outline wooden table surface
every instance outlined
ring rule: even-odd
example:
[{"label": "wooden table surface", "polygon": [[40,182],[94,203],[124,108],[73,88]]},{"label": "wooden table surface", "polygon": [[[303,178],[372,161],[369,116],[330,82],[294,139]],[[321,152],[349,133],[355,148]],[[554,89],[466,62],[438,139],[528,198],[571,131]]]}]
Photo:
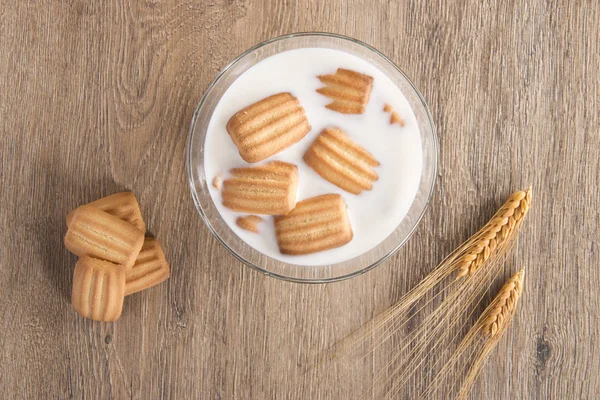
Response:
[{"label": "wooden table surface", "polygon": [[[515,250],[505,267],[504,278],[518,267],[526,266],[525,292],[511,328],[485,366],[472,398],[561,399],[596,399],[600,390],[600,308],[599,196],[600,173],[600,3],[571,1],[414,2],[304,1],[215,0],[211,1],[0,1],[0,226],[0,392],[14,398],[199,398],[244,399],[325,398],[303,372],[312,358],[391,305],[453,249],[484,223],[511,192],[532,185],[535,200]],[[400,66],[423,93],[437,125],[440,143],[440,171],[431,206],[411,240],[390,260],[362,277],[327,285],[293,284],[264,276],[239,263],[211,236],[194,208],[187,183],[184,154],[191,116],[209,82],[233,57],[258,42],[285,33],[316,30],[343,33],[375,46]],[[62,245],[67,212],[78,205],[124,189],[137,194],[150,231],[161,240],[173,270],[168,282],[126,299],[123,315],[117,323],[100,323],[78,317],[69,304],[74,257]]]}]

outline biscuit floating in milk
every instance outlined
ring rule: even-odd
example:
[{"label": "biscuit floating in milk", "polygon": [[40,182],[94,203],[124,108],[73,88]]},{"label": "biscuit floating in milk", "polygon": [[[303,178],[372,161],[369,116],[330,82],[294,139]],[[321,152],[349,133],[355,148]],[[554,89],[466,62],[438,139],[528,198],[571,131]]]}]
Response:
[{"label": "biscuit floating in milk", "polygon": [[298,255],[313,253],[339,247],[351,241],[353,237],[353,231],[348,216],[347,207],[342,197],[337,194],[326,194],[298,202],[295,208],[288,215],[275,217],[275,228],[277,241],[281,254]]},{"label": "biscuit floating in milk", "polygon": [[117,320],[121,315],[125,293],[125,272],[121,266],[102,260],[87,256],[82,256],[77,263],[74,271],[72,291],[72,305],[75,311],[84,317],[99,321],[104,321],[108,322]]},{"label": "biscuit floating in milk", "polygon": [[263,221],[261,217],[254,215],[247,215],[249,216],[238,217],[236,220],[236,224],[241,228],[250,232],[259,233],[258,224]]},{"label": "biscuit floating in milk", "polygon": [[141,250],[131,270],[126,271],[125,296],[148,288],[158,284],[166,280],[170,275],[170,268],[162,249],[157,239],[152,237],[146,237]]},{"label": "biscuit floating in milk", "polygon": [[132,267],[144,242],[144,232],[127,222],[117,217],[90,205],[85,205],[75,209],[68,230],[64,239],[65,246],[73,253],[81,257],[89,256],[119,264],[127,271]]},{"label": "biscuit floating in milk", "polygon": [[330,104],[326,105],[327,108],[345,114],[363,114],[369,100],[371,91],[373,84],[373,77],[346,69],[338,68],[335,74],[323,75],[318,77],[320,81],[327,86],[317,89],[317,92],[333,100]]},{"label": "biscuit floating in milk", "polygon": [[358,194],[365,190],[372,190],[374,180],[378,180],[378,176],[374,169],[380,163],[366,150],[354,142],[339,128],[324,129],[304,155],[304,161],[322,177],[342,189],[354,194]]},{"label": "biscuit floating in milk", "polygon": [[[121,192],[108,196],[87,204],[117,217],[130,223],[145,233],[146,227],[142,217],[139,205],[134,194],[130,192]],[[68,214],[67,219],[67,226],[70,226],[74,214],[77,209],[75,209]]]},{"label": "biscuit floating in milk", "polygon": [[296,97],[286,92],[270,96],[242,109],[230,118],[226,126],[228,132],[239,151],[240,156],[247,162],[252,163],[263,160],[298,142],[307,135],[311,128],[303,108]]},{"label": "biscuit floating in milk", "polygon": [[252,214],[279,215],[284,215],[293,209],[296,203],[296,197],[298,185],[298,169],[296,165],[278,161],[273,161],[263,165],[243,168],[235,168],[230,171],[232,177],[223,181],[222,200],[224,206],[235,211]]}]

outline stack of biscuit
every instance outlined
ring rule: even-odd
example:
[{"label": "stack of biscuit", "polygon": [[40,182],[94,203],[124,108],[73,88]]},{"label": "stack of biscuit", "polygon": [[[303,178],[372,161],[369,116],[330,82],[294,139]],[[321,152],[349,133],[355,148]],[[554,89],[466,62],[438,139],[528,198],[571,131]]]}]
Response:
[{"label": "stack of biscuit", "polygon": [[115,321],[120,317],[125,296],[146,289],[167,279],[170,274],[170,269],[159,242],[155,238],[145,237],[146,229],[137,200],[132,192],[121,192],[79,207],[68,214],[67,219],[68,230],[64,239],[65,246],[73,253],[80,257],[75,266],[72,293],[72,303],[74,310],[84,317],[99,321]]}]

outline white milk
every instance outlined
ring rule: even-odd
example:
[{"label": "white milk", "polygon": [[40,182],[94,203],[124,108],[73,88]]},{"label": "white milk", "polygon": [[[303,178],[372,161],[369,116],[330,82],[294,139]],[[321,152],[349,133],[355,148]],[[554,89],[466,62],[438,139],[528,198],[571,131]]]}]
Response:
[{"label": "white milk", "polygon": [[[209,124],[205,144],[205,170],[212,198],[221,215],[228,225],[241,239],[260,252],[278,260],[301,265],[325,265],[341,262],[363,254],[376,246],[390,235],[405,217],[418,189],[422,165],[422,151],[420,135],[414,114],[403,94],[384,73],[366,61],[342,51],[316,48],[307,48],[283,52],[263,60],[241,75],[224,94],[217,106]],[[297,97],[305,110],[312,129],[302,141],[256,165],[273,160],[280,160],[295,164],[299,169],[298,201],[321,194],[340,193],[347,204],[354,235],[351,242],[339,248],[303,256],[282,256],[277,246],[272,217],[262,216],[264,220],[259,226],[260,234],[245,231],[236,225],[236,218],[242,214],[234,212],[223,206],[220,192],[211,186],[214,175],[221,174],[225,177],[231,168],[251,165],[243,161],[226,130],[226,123],[238,110],[277,92],[290,92]],[[357,195],[346,192],[322,178],[303,162],[302,156],[324,127],[337,126],[347,133],[350,138],[373,154],[382,164],[375,169],[380,179],[373,184],[373,189]],[[365,113],[361,115],[346,115],[324,108],[331,100],[315,91],[324,85],[318,80],[317,75],[332,74],[340,67],[369,75],[374,78],[373,88]],[[382,111],[385,103],[390,104],[406,122],[404,127],[389,122],[390,114]]]}]

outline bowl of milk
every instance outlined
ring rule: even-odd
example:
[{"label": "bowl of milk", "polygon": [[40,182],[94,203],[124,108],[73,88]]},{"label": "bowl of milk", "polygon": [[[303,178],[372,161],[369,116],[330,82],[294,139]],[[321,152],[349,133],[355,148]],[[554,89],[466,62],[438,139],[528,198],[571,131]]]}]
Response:
[{"label": "bowl of milk", "polygon": [[[297,33],[274,38],[248,49],[223,69],[206,90],[193,116],[187,147],[187,167],[192,196],[197,209],[208,229],[234,256],[248,266],[264,274],[293,282],[325,283],[357,276],[377,266],[399,250],[415,230],[428,206],[436,180],[438,159],[438,141],[435,126],[426,102],[404,73],[383,54],[366,44],[351,38],[329,33]],[[351,242],[343,246],[321,252],[297,256],[280,254],[271,216],[264,216],[259,233],[249,232],[236,225],[237,213],[223,206],[220,191],[212,185],[213,178],[233,168],[249,166],[240,156],[226,129],[227,120],[239,110],[261,99],[279,92],[289,92],[298,98],[305,110],[312,129],[303,140],[264,161],[278,160],[296,164],[299,170],[298,201],[322,194],[339,193],[345,199],[354,234]],[[379,178],[373,185],[373,189],[356,195],[346,192],[320,177],[302,161],[302,156],[322,130],[328,127],[339,127],[380,161],[377,171]],[[324,107],[331,100],[315,92],[322,85],[317,76],[334,73],[339,68],[349,69],[373,77],[373,87],[364,114],[352,115],[338,113]],[[390,123],[390,117],[383,109],[387,103],[404,119],[404,126]]]}]

